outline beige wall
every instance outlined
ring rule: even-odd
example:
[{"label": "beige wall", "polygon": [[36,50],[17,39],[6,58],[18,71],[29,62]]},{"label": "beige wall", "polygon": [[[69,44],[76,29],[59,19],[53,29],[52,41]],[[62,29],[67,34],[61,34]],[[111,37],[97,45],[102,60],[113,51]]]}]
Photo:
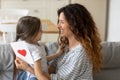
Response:
[{"label": "beige wall", "polygon": [[71,3],[79,3],[85,6],[91,13],[93,17],[95,22],[96,22],[96,24],[98,27],[102,40],[106,39],[105,38],[105,34],[106,22],[106,10],[107,12],[106,8],[107,9],[106,5],[107,7],[106,3],[107,5],[107,0],[71,0]]},{"label": "beige wall", "polygon": [[63,6],[68,4],[69,2],[69,0],[0,0],[3,2],[1,4],[1,8],[15,8],[20,9],[18,8],[22,9],[20,8],[24,9],[28,9],[29,10],[29,14],[27,15],[30,15],[38,17],[41,19],[47,19],[51,20],[55,25],[57,22],[57,12],[58,8],[62,7]]},{"label": "beige wall", "polygon": [[55,25],[57,22],[57,12],[56,14],[57,9],[69,3],[69,1],[71,1],[71,3],[79,3],[85,5],[85,6],[91,13],[93,17],[95,22],[96,22],[96,24],[98,27],[102,40],[106,39],[105,38],[105,34],[106,22],[106,8],[107,0],[51,0],[52,1],[46,0],[22,0],[16,1],[18,0],[1,0],[2,2],[1,4],[2,8],[26,8],[30,10],[30,11],[29,15],[33,15],[42,18],[40,19],[44,19],[46,18],[51,20]]}]

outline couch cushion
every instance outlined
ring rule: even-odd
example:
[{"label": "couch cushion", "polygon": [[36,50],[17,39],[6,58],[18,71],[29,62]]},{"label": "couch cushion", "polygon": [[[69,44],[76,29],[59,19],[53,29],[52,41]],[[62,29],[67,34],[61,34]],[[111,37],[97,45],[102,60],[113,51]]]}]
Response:
[{"label": "couch cushion", "polygon": [[[46,42],[45,45],[45,47],[47,55],[50,55],[56,53],[56,52],[58,48],[58,43],[56,42]],[[51,64],[54,60],[53,58],[53,60],[48,62],[48,64]]]},{"label": "couch cushion", "polygon": [[54,53],[56,53],[56,52],[58,48],[58,43],[56,42],[46,42],[45,44],[45,48],[48,55],[50,55]]},{"label": "couch cushion", "polygon": [[[112,68],[120,68],[120,58],[119,60],[120,56],[120,42],[102,42],[102,46],[103,60],[103,70],[105,68],[109,68],[107,69]],[[46,50],[48,54],[49,55],[56,52],[58,48],[58,46],[57,42],[48,42],[46,43],[45,44]]]},{"label": "couch cushion", "polygon": [[119,78],[120,72],[120,42],[103,42],[102,45],[103,49],[102,47],[103,57],[103,65],[101,71],[99,73],[95,73],[93,76],[94,80],[120,80],[120,76]]},{"label": "couch cushion", "polygon": [[109,68],[107,69],[112,68],[120,68],[120,42],[103,42],[102,45],[103,49],[102,47],[103,56],[104,62],[103,60],[104,64],[103,62],[103,68]]},{"label": "couch cushion", "polygon": [[13,78],[13,63],[14,61],[13,52],[9,44],[0,44],[0,80],[12,80]]}]

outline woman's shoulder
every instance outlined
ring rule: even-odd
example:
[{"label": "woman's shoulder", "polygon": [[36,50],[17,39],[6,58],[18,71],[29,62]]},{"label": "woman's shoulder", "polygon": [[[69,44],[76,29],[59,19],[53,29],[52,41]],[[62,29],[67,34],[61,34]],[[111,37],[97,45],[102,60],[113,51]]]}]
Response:
[{"label": "woman's shoulder", "polygon": [[71,50],[70,52],[77,53],[79,53],[84,50],[83,46],[80,44],[79,44],[72,49]]},{"label": "woman's shoulder", "polygon": [[70,52],[67,53],[71,55],[69,56],[75,57],[79,57],[86,56],[86,52],[82,45],[80,44],[79,44],[73,48]]}]

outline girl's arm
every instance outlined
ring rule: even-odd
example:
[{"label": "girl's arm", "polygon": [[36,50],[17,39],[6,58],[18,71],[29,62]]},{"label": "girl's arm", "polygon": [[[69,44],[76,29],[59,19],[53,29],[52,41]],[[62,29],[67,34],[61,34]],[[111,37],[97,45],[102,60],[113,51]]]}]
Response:
[{"label": "girl's arm", "polygon": [[48,62],[52,60],[53,59],[54,59],[62,54],[64,49],[60,47],[57,51],[57,52],[52,54],[48,56],[47,55],[47,60]]},{"label": "girl's arm", "polygon": [[18,70],[19,69],[26,70],[33,74],[34,74],[34,72],[33,68],[32,68],[24,61],[17,57],[16,56],[15,63],[15,64]]},{"label": "girl's arm", "polygon": [[44,73],[42,70],[41,64],[40,60],[37,60],[34,64],[34,69],[30,66],[24,61],[17,57],[16,56],[15,62],[15,66],[16,64],[17,69],[20,69],[28,71],[33,74],[35,74],[38,80],[50,80],[50,76]]},{"label": "girl's arm", "polygon": [[42,65],[40,60],[36,60],[38,61],[35,61],[34,66],[34,70],[35,74],[38,79],[39,80],[50,80],[50,76],[49,75],[44,73],[42,70]]}]

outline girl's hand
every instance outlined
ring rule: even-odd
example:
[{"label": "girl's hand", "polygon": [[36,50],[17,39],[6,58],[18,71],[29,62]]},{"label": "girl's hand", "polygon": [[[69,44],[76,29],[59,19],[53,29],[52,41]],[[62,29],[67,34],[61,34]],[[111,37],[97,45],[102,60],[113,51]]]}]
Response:
[{"label": "girl's hand", "polygon": [[16,56],[15,62],[15,66],[16,64],[17,69],[26,70],[30,67],[26,62],[17,57]]},{"label": "girl's hand", "polygon": [[57,51],[56,53],[60,55],[64,53],[64,49],[63,45],[60,45],[60,46]]},{"label": "girl's hand", "polygon": [[16,56],[15,62],[16,68],[19,69],[23,70],[28,71],[33,74],[34,74],[34,69],[31,67],[24,61],[17,57]]},{"label": "girl's hand", "polygon": [[63,54],[64,49],[60,47],[59,47],[56,53],[57,54],[61,55],[62,54]]},{"label": "girl's hand", "polygon": [[64,48],[60,46],[57,51],[57,52],[52,54],[48,56],[47,55],[47,60],[48,62],[54,59],[64,53],[63,50],[64,52]]}]

